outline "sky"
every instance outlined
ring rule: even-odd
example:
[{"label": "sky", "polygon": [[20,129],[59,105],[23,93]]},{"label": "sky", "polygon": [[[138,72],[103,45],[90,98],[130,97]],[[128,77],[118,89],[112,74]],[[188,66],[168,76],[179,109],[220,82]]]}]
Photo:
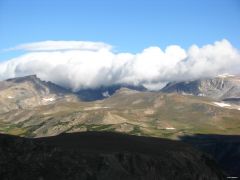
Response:
[{"label": "sky", "polygon": [[[148,84],[148,86],[154,87],[165,82],[178,79],[183,80],[191,78],[203,77],[202,72],[206,76],[213,76],[221,73],[238,72],[235,66],[239,65],[240,31],[240,0],[201,0],[197,1],[189,0],[100,0],[4,0],[0,0],[0,79],[34,73],[46,80],[51,80],[61,85],[67,86],[73,89],[80,89],[84,87],[92,87],[119,82],[138,84]],[[69,69],[69,73],[64,75],[69,79],[62,80],[57,78],[58,74],[59,63],[65,64],[65,68]],[[92,79],[86,79],[90,82],[84,82],[84,79],[77,79],[68,85],[70,77],[78,75],[86,75],[85,72],[92,72]],[[80,74],[74,74],[71,67],[77,64],[82,69]],[[48,70],[36,67],[39,63],[44,67],[53,67]],[[104,74],[102,69],[106,69],[105,76],[98,77],[100,72]],[[213,64],[217,64],[210,70],[206,67]],[[194,64],[197,72],[191,72]],[[97,59],[91,63],[91,59]],[[149,69],[147,74],[145,67]],[[114,66],[115,70],[111,70]]]},{"label": "sky", "polygon": [[[198,1],[188,0],[123,0],[119,1],[115,0],[37,0],[0,0],[0,49],[10,48],[19,44],[33,42],[49,40],[69,40],[92,41],[101,41],[113,45],[116,51],[121,52],[125,51],[135,53],[149,46],[157,46],[164,48],[168,45],[174,44],[187,48],[193,44],[201,46],[222,39],[227,39],[236,47],[240,48],[240,0],[202,0]],[[0,54],[0,60],[3,60],[15,52]]]}]

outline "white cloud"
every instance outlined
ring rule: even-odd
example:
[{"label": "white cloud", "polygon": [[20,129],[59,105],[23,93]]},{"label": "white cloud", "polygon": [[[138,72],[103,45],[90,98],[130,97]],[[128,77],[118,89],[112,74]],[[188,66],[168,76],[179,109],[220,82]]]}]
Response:
[{"label": "white cloud", "polygon": [[194,45],[187,50],[182,49],[180,46],[172,45],[163,50],[158,47],[150,47],[145,49],[141,52],[136,54],[126,53],[115,53],[111,51],[111,45],[100,43],[76,41],[51,41],[32,43],[18,46],[12,49],[22,49],[30,51],[23,55],[4,62],[0,63],[0,79],[4,79],[26,75],[35,74],[43,80],[51,81],[62,86],[70,88],[75,91],[84,88],[93,88],[101,86],[106,86],[119,83],[127,83],[133,85],[144,85],[150,89],[160,89],[166,83],[170,81],[177,81],[194,79],[210,77],[225,73],[240,73],[240,52],[232,46],[227,40],[222,40],[214,43],[214,44],[201,47]]},{"label": "white cloud", "polygon": [[18,50],[33,51],[46,51],[65,50],[82,50],[97,51],[101,49],[107,49],[109,50],[113,47],[105,43],[100,42],[82,41],[41,41],[43,42],[39,42],[22,44],[12,48],[6,49],[8,51]]}]

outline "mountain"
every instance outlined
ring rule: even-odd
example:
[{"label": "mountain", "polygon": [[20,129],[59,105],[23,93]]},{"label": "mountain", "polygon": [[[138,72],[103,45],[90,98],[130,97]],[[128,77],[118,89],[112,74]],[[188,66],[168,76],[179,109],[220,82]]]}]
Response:
[{"label": "mountain", "polygon": [[21,77],[10,79],[3,81],[0,82],[0,112],[6,112],[10,110],[19,109],[30,109],[37,106],[51,104],[57,101],[65,99],[65,100],[70,99],[76,98],[70,91],[63,88],[53,83],[40,80],[37,76],[33,75],[22,77]]},{"label": "mountain", "polygon": [[[44,137],[55,136],[64,133],[84,132],[89,131],[119,132],[132,135],[145,136],[181,140],[182,137],[189,136],[193,136],[197,134],[208,135],[220,134],[225,136],[232,135],[240,135],[240,105],[220,101],[207,96],[198,96],[186,95],[186,93],[173,93],[142,91],[130,89],[125,87],[118,87],[114,89],[114,93],[106,98],[94,101],[83,101],[77,93],[73,93],[50,82],[42,81],[35,76],[26,76],[28,77],[16,78],[0,82],[0,106],[0,132],[7,134],[16,135],[24,137]],[[238,172],[239,168],[233,168],[231,163],[240,161],[239,153],[236,149],[240,146],[230,143],[230,144],[216,145],[216,151],[220,154],[225,154],[223,158],[215,157],[222,166],[227,172]],[[223,152],[217,149],[224,146],[234,150]],[[217,79],[239,79],[236,77],[220,77]],[[212,143],[207,142],[199,145],[198,140],[197,143],[201,148]],[[232,159],[225,167],[224,165],[225,159]],[[230,157],[234,154],[230,152],[236,152],[234,158]],[[209,148],[215,147],[215,143]],[[107,90],[103,88],[101,92]],[[47,102],[44,98],[48,98]],[[212,153],[213,155],[218,153]]]},{"label": "mountain", "polygon": [[180,179],[209,180],[218,180],[225,179],[225,175],[212,159],[203,153],[182,142],[168,140],[156,138],[132,136],[114,133],[94,132],[66,134],[51,137],[35,139],[30,139],[0,134],[0,175],[1,179],[23,179],[27,180],[34,179],[72,179],[79,179],[83,180],[98,179],[110,180],[114,179],[119,180],[150,180],[171,179],[182,180]]},{"label": "mountain", "polygon": [[188,96],[177,94],[168,94],[156,92],[141,92],[124,88],[122,88],[110,97],[99,101],[83,102],[85,101],[59,101],[35,107],[31,109],[16,109],[0,114],[0,131],[5,133],[31,137],[51,136],[66,132],[97,131],[111,131],[122,132],[130,134],[153,136],[177,139],[180,135],[201,133],[200,134],[208,133],[217,134],[240,134],[239,120],[240,114],[239,106],[235,105],[231,105],[222,107],[213,100],[206,97]]},{"label": "mountain", "polygon": [[91,101],[100,100],[111,96],[118,90],[124,87],[135,90],[142,91],[147,90],[142,86],[133,86],[124,84],[118,85],[114,85],[92,89],[82,89],[75,93],[69,90],[55,84],[49,81],[47,82],[40,79],[35,75],[30,75],[28,76],[20,77],[4,80],[6,81],[0,81],[0,105],[3,107],[0,109],[0,113],[15,109],[21,109],[23,108],[28,109],[33,107],[56,103],[54,102],[62,100],[71,101]]},{"label": "mountain", "polygon": [[174,92],[183,94],[187,94],[199,96],[205,96],[210,97],[217,100],[225,100],[231,102],[238,102],[240,99],[240,78],[239,76],[227,75],[221,75],[219,76],[214,78],[208,79],[189,81],[179,82],[175,82],[167,84],[161,91],[166,93],[170,93]]},{"label": "mountain", "polygon": [[92,89],[83,89],[78,91],[77,94],[81,100],[86,101],[90,101],[99,100],[110,97],[112,95],[118,90],[122,88],[126,88],[139,91],[146,91],[147,89],[145,87],[141,86],[136,86],[124,84],[116,84],[118,85],[104,86],[98,88]]},{"label": "mountain", "polygon": [[197,96],[189,96],[169,93],[141,91],[117,87],[114,94],[104,99],[96,101],[83,101],[75,94],[50,82],[42,81],[34,75],[25,77],[12,79],[1,82],[0,97],[0,131],[4,133],[12,134],[30,137],[39,137],[56,135],[66,132],[76,132],[97,130],[100,131],[111,131],[122,132],[130,134],[163,137],[175,139],[182,135],[198,134],[240,134],[239,120],[240,114],[240,105],[222,103],[207,97]]}]

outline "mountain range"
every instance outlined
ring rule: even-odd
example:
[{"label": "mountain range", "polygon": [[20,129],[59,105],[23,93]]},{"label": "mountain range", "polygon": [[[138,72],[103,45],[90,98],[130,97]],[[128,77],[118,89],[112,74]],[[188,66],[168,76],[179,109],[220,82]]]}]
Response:
[{"label": "mountain range", "polygon": [[[108,87],[102,87],[95,89],[86,89],[75,92],[57,85],[51,82],[43,81],[34,75],[21,77],[0,81],[0,132],[5,134],[16,135],[30,138],[55,136],[64,133],[70,133],[91,131],[104,132],[118,132],[131,135],[154,137],[181,140],[188,136],[193,136],[197,134],[206,135],[215,135],[219,134],[227,136],[232,135],[240,135],[240,76],[224,75],[209,79],[195,80],[186,82],[173,82],[166,85],[162,90],[153,92],[148,90],[143,87],[138,87],[126,85],[116,85]],[[196,147],[205,151],[204,144],[212,144],[211,148],[220,146],[216,143],[222,138],[218,138],[211,142],[207,141],[206,136],[200,136],[203,137],[202,141],[188,141]],[[220,153],[226,155],[219,158],[215,157],[220,164],[227,157],[235,162],[240,159],[240,152],[235,151],[237,155],[232,158],[225,152]],[[235,168],[233,172],[229,167],[222,166],[226,170],[237,176],[240,168]],[[239,147],[239,142],[235,143],[228,140],[225,146],[230,146]],[[209,153],[214,156],[216,153]]]},{"label": "mountain range", "polygon": [[[74,93],[69,90],[49,82],[43,81],[33,75],[31,76],[21,77],[7,80],[0,82],[0,128],[1,132],[18,135],[36,137],[43,136],[56,135],[65,132],[74,132],[92,130],[104,130],[161,137],[176,138],[181,135],[198,133],[233,134],[240,134],[239,126],[240,106],[234,102],[224,102],[225,99],[239,99],[240,77],[231,76],[217,77],[213,79],[201,80],[188,82],[170,83],[159,92],[152,92],[148,91],[142,87],[113,86],[96,89],[91,91],[83,90]],[[101,97],[97,100],[91,101],[88,99],[96,99],[96,97],[105,92],[105,98]],[[88,98],[82,98],[85,93]],[[96,94],[92,98],[91,94]]]}]

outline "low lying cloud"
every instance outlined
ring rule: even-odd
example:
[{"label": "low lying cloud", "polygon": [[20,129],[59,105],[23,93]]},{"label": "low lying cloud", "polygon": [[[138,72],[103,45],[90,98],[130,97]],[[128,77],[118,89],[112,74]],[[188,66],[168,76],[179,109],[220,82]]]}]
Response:
[{"label": "low lying cloud", "polygon": [[196,45],[191,46],[188,50],[184,50],[180,46],[172,45],[163,50],[158,47],[150,47],[145,49],[141,52],[136,54],[128,53],[116,53],[112,52],[112,46],[104,43],[98,42],[66,41],[49,41],[32,43],[20,45],[9,50],[24,50],[29,52],[23,55],[4,62],[0,63],[0,79],[4,79],[34,74],[44,80],[53,82],[64,87],[70,88],[74,91],[87,88],[93,88],[118,84],[143,85],[148,88],[156,90],[161,88],[166,83],[172,81],[178,81],[212,77],[220,74],[227,73],[235,74],[240,72],[240,52],[232,46],[230,42],[226,40],[218,41],[213,44],[200,47]]}]

